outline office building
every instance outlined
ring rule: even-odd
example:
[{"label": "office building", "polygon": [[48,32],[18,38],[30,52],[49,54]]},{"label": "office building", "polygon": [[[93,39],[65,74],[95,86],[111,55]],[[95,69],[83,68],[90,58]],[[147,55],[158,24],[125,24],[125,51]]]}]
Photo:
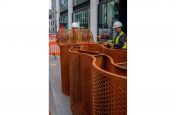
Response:
[{"label": "office building", "polygon": [[[97,36],[100,35],[104,35],[108,38],[106,39],[112,39],[112,36],[114,32],[112,28],[113,24],[116,20],[120,20],[123,24],[123,30],[126,34],[127,32],[127,0],[57,0],[51,0],[54,1],[58,1],[56,2],[52,2],[53,4],[57,3],[58,7],[58,9],[54,8],[56,16],[55,17],[56,22],[58,25],[56,26],[61,26],[62,24],[65,28],[66,29],[71,29],[71,23],[76,21],[77,22],[79,23],[81,29],[82,28],[87,29],[91,29],[92,32],[94,37],[94,41],[97,41]],[[53,5],[52,7],[56,6],[57,5]]]}]

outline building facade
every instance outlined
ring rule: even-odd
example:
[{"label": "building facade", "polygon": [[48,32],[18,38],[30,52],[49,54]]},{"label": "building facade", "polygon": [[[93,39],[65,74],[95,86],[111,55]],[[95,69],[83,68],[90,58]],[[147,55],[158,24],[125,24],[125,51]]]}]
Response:
[{"label": "building facade", "polygon": [[[53,7],[57,5],[52,5],[53,9],[55,10],[55,14],[57,14],[55,18],[57,26],[61,26],[61,25],[65,27],[65,29],[71,29],[71,23],[74,22],[78,22],[81,29],[82,28],[87,29],[91,29],[92,32],[94,37],[94,41],[97,41],[97,36],[99,35],[103,35],[107,38],[105,39],[112,39],[112,34],[113,36],[114,32],[112,28],[113,24],[116,20],[120,20],[123,24],[123,30],[126,34],[127,32],[127,0],[58,0],[58,2],[52,2],[53,4],[55,3],[59,4],[58,6],[59,8],[57,9]],[[57,0],[53,0],[51,1],[55,1]],[[58,28],[60,27],[55,27]]]},{"label": "building facade", "polygon": [[57,25],[58,21],[57,23],[57,18],[59,18],[57,14],[58,12],[57,11],[59,6],[58,5],[56,0],[51,0],[51,9],[49,11],[49,32],[50,34],[54,34],[57,33],[57,27],[58,23]]},{"label": "building facade", "polygon": [[51,8],[49,11],[49,34],[52,34],[56,32],[55,29],[56,25],[55,24],[55,19],[53,15]]}]

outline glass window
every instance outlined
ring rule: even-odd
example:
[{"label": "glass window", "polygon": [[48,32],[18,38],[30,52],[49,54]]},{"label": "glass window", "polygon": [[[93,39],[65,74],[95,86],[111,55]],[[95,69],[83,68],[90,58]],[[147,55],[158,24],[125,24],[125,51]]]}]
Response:
[{"label": "glass window", "polygon": [[89,0],[73,0],[73,6],[75,6],[83,3]]},{"label": "glass window", "polygon": [[68,29],[68,15],[66,14],[67,15],[62,15],[60,18],[60,25],[63,25],[65,29]]},{"label": "glass window", "polygon": [[78,22],[80,24],[80,28],[85,28],[85,29],[89,28],[90,24],[89,25],[90,21],[89,17],[90,13],[89,15],[89,9],[85,9],[87,10],[84,10],[76,12],[73,13],[73,22]]},{"label": "glass window", "polygon": [[49,19],[53,18],[52,17],[52,15],[49,15]]},{"label": "glass window", "polygon": [[98,35],[102,35],[106,38],[104,39],[112,39],[113,31],[113,27],[112,29],[113,24],[117,19],[118,21],[118,4],[115,4],[114,1],[109,1],[111,2],[107,2],[103,4],[99,4],[98,11]]},{"label": "glass window", "polygon": [[68,8],[68,0],[60,0],[60,8],[61,12],[67,10]]}]

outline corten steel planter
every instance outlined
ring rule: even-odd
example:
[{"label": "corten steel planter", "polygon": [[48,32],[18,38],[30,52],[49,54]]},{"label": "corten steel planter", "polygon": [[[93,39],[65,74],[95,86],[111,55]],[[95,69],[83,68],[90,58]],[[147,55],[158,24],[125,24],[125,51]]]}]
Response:
[{"label": "corten steel planter", "polygon": [[127,69],[127,62],[123,62],[121,63],[117,63],[117,65],[123,68]]},{"label": "corten steel planter", "polygon": [[71,109],[73,113],[73,115],[80,115],[77,113],[83,114],[82,111],[83,113],[82,102],[82,97],[81,93],[82,89],[81,84],[80,67],[80,57],[78,51],[80,47],[79,46],[75,46],[70,49],[69,50],[69,67],[70,83],[70,88],[71,104]]},{"label": "corten steel planter", "polygon": [[73,115],[80,115],[85,114],[84,111],[83,107],[82,106],[82,87],[80,71],[81,72],[80,68],[81,70],[80,63],[80,57],[79,52],[80,46],[74,46],[69,49],[69,66],[70,82],[70,88],[71,104],[71,109],[73,113]]},{"label": "corten steel planter", "polygon": [[70,44],[63,44],[61,45],[60,46],[60,56],[61,70],[61,79],[62,83],[61,81],[62,87],[62,91],[65,95],[69,96],[70,94],[70,85],[69,70],[69,54],[68,50],[70,49],[72,45]]},{"label": "corten steel planter", "polygon": [[88,43],[84,42],[80,42],[78,39],[77,41],[78,37],[77,39],[75,34],[73,37],[73,39],[70,39],[70,42],[68,38],[69,34],[65,33],[59,33],[57,36],[57,42],[60,47],[60,53],[61,69],[61,73],[62,87],[62,91],[65,95],[69,96],[70,94],[70,85],[69,70],[69,62],[68,51],[71,47],[71,46],[80,44],[94,44],[96,43],[86,42]]},{"label": "corten steel planter", "polygon": [[126,78],[127,73],[125,73],[126,71],[127,70],[116,65],[115,64],[109,56],[103,55],[101,56],[94,56],[94,58],[95,58],[93,62],[92,80],[93,100],[93,115],[127,115],[127,76]]},{"label": "corten steel planter", "polygon": [[87,115],[93,115],[93,102],[92,87],[92,63],[94,58],[92,57],[100,54],[93,52],[79,51],[81,52],[80,55],[81,68],[81,72],[80,75],[81,73],[82,87],[82,105],[84,110]]},{"label": "corten steel planter", "polygon": [[98,53],[93,52],[79,51],[80,46],[73,46],[69,51],[70,76],[70,88],[71,104],[71,108],[74,115],[93,115],[93,109],[92,93],[92,89],[91,85],[92,81],[92,67],[93,55],[97,55]]},{"label": "corten steel planter", "polygon": [[109,48],[108,45],[103,45],[103,50],[104,52],[103,53],[110,56],[116,64],[117,63],[127,62],[127,50],[121,49],[117,49]]},{"label": "corten steel planter", "polygon": [[103,52],[103,46],[98,44],[88,44],[84,45],[81,45],[80,51],[86,51],[88,54],[88,52],[101,53]]},{"label": "corten steel planter", "polygon": [[[105,55],[101,55],[96,52],[92,52],[80,50],[80,46],[76,47],[77,46],[73,47],[69,50],[69,54],[70,74],[70,88],[71,94],[70,92],[71,100],[71,106],[73,114],[76,115],[94,115],[95,113],[93,114],[93,107],[96,107],[96,103],[95,105],[93,105],[92,82],[92,78],[94,75],[93,71],[92,70],[93,66],[92,65],[93,60],[96,60],[96,68],[100,68],[99,69],[107,72],[111,80],[111,74],[118,76],[122,75],[123,77],[127,75],[127,70],[119,66],[114,63],[111,57]],[[116,113],[111,112],[107,111],[107,113],[116,115]],[[111,97],[110,97],[111,100],[115,99]],[[110,86],[113,87],[112,84],[113,86],[112,82]],[[93,90],[97,90],[96,88]],[[116,106],[113,108],[112,108],[113,110]],[[102,113],[100,112],[102,114],[103,114],[104,110]]]},{"label": "corten steel planter", "polygon": [[60,55],[61,67],[61,71],[62,87],[62,91],[64,94],[69,96],[70,94],[70,87],[69,70],[69,65],[68,50],[72,47],[70,46],[81,44],[92,44],[91,40],[92,41],[93,41],[92,32],[89,30],[80,30],[72,29],[68,31],[63,30],[65,29],[60,29],[60,30],[57,34],[57,42],[60,47]]},{"label": "corten steel planter", "polygon": [[94,52],[99,53],[103,53],[110,56],[113,60],[116,64],[117,63],[127,62],[127,50],[121,49],[117,49],[109,48],[108,45],[100,44],[89,44],[85,45],[82,45],[80,49],[81,51]]}]

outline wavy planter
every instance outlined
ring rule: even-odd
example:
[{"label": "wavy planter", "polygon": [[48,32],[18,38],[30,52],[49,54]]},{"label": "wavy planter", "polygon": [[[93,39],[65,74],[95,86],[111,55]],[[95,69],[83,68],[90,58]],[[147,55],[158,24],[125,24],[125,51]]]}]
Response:
[{"label": "wavy planter", "polygon": [[93,115],[127,115],[127,79],[126,74],[127,76],[127,70],[115,64],[112,59],[109,56],[103,55],[99,56],[94,56],[93,66],[92,75],[92,80],[93,100]]},{"label": "wavy planter", "polygon": [[[126,75],[127,77],[127,69],[118,65],[114,63],[112,58],[109,56],[101,54],[98,53],[100,52],[94,51],[94,50],[96,46],[90,50],[89,46],[85,46],[81,45],[82,46],[75,46],[69,49],[69,61],[70,89],[71,103],[71,107],[73,114],[74,115],[98,115],[102,114],[121,115],[125,115],[126,113],[126,91],[127,83],[126,85],[127,80]],[[102,51],[101,49],[98,51]]]},{"label": "wavy planter", "polygon": [[117,63],[127,62],[127,50],[121,49],[117,49],[109,48],[108,45],[102,45],[103,47],[103,53],[110,56],[116,64]]},{"label": "wavy planter", "polygon": [[90,56],[96,55],[99,53],[92,52],[80,51],[80,46],[73,46],[69,51],[69,64],[70,82],[70,88],[71,104],[71,108],[74,115],[92,115],[92,94],[91,84],[92,68],[91,62],[93,61],[93,57]]},{"label": "wavy planter", "polygon": [[61,77],[62,91],[65,95],[69,96],[70,94],[70,85],[69,70],[69,54],[68,50],[70,49],[72,45],[70,44],[64,44],[60,45],[60,55],[61,69]]}]

